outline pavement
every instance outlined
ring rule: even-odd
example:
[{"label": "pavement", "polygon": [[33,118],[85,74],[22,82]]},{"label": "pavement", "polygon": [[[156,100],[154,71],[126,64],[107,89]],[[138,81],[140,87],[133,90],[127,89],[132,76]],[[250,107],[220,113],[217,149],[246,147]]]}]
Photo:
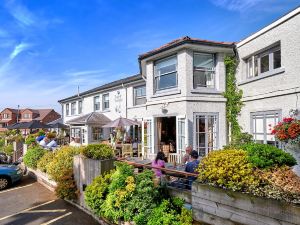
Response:
[{"label": "pavement", "polygon": [[80,210],[76,207],[56,197],[54,193],[50,191],[30,177],[24,176],[21,182],[6,190],[0,191],[0,225],[49,225],[47,224],[56,225],[94,225],[98,224],[93,218]]}]

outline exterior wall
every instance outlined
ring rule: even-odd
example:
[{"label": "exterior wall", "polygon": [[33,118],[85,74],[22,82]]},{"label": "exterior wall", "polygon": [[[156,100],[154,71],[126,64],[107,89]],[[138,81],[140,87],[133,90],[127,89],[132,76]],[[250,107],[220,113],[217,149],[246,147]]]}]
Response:
[{"label": "exterior wall", "polygon": [[45,123],[46,124],[58,119],[61,117],[58,113],[53,110],[43,118],[41,122]]},{"label": "exterior wall", "polygon": [[[239,88],[243,90],[243,101],[245,105],[242,110],[239,120],[241,125],[246,132],[250,132],[250,113],[252,112],[272,110],[282,110],[282,116],[284,117],[289,116],[289,110],[299,108],[298,97],[300,90],[300,81],[299,77],[300,69],[300,41],[300,14],[298,14],[268,31],[251,40],[251,35],[248,42],[243,41],[236,45],[240,61],[237,70],[237,79],[239,84]],[[253,54],[277,42],[280,42],[281,48],[281,66],[279,72],[266,77],[257,77],[253,80],[247,80],[247,68],[244,59]]]}]

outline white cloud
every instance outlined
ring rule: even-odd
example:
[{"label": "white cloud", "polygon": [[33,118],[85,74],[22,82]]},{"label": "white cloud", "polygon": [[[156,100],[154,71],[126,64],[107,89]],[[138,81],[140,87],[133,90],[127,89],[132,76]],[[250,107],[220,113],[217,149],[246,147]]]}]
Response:
[{"label": "white cloud", "polygon": [[236,11],[242,12],[247,10],[255,6],[261,2],[265,1],[263,0],[211,0],[213,4],[214,4],[217,6],[227,9],[227,10]]},{"label": "white cloud", "polygon": [[11,60],[12,60],[19,55],[19,54],[28,49],[32,46],[31,44],[22,42],[22,43],[19,44],[15,46],[14,50],[12,52],[9,57],[10,59]]},{"label": "white cloud", "polygon": [[96,75],[100,75],[107,72],[107,70],[99,69],[97,70],[90,70],[74,71],[67,71],[64,73],[68,76],[75,77],[85,76]]}]

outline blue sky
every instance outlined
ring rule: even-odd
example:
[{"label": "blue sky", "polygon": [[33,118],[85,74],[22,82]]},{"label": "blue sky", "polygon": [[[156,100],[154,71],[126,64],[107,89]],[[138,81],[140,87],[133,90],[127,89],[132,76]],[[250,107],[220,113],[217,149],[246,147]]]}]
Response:
[{"label": "blue sky", "polygon": [[268,24],[300,4],[299,0],[153,0],[29,0],[2,0],[0,6],[0,108],[9,107],[16,108],[19,103],[20,107],[45,108],[54,108],[60,112],[58,100],[76,93],[79,84],[81,92],[111,81],[138,73],[139,69],[137,58],[139,54],[160,46],[172,40],[186,35],[197,38],[220,41],[238,41]]}]

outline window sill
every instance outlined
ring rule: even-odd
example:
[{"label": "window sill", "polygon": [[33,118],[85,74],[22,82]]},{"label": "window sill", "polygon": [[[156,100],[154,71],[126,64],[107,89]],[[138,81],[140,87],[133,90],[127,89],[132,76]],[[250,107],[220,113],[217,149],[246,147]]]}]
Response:
[{"label": "window sill", "polygon": [[177,89],[172,89],[161,91],[157,91],[153,96],[152,94],[151,98],[155,98],[160,97],[172,95],[181,94],[181,90],[179,90],[176,88]]},{"label": "window sill", "polygon": [[130,109],[131,109],[144,107],[147,105],[145,104],[141,104],[139,105],[134,105],[130,107],[127,108]]},{"label": "window sill", "polygon": [[239,83],[238,84],[238,85],[242,85],[256,81],[262,79],[273,76],[280,74],[285,72],[285,68],[283,67],[276,69],[272,71],[267,72],[262,75],[256,76],[258,77],[250,78],[248,79]]},{"label": "window sill", "polygon": [[196,94],[220,94],[224,93],[213,88],[196,88],[198,89],[193,89],[192,88],[191,93]]},{"label": "window sill", "polygon": [[110,109],[106,109],[100,112],[99,110],[100,113],[105,113],[110,112]]}]

